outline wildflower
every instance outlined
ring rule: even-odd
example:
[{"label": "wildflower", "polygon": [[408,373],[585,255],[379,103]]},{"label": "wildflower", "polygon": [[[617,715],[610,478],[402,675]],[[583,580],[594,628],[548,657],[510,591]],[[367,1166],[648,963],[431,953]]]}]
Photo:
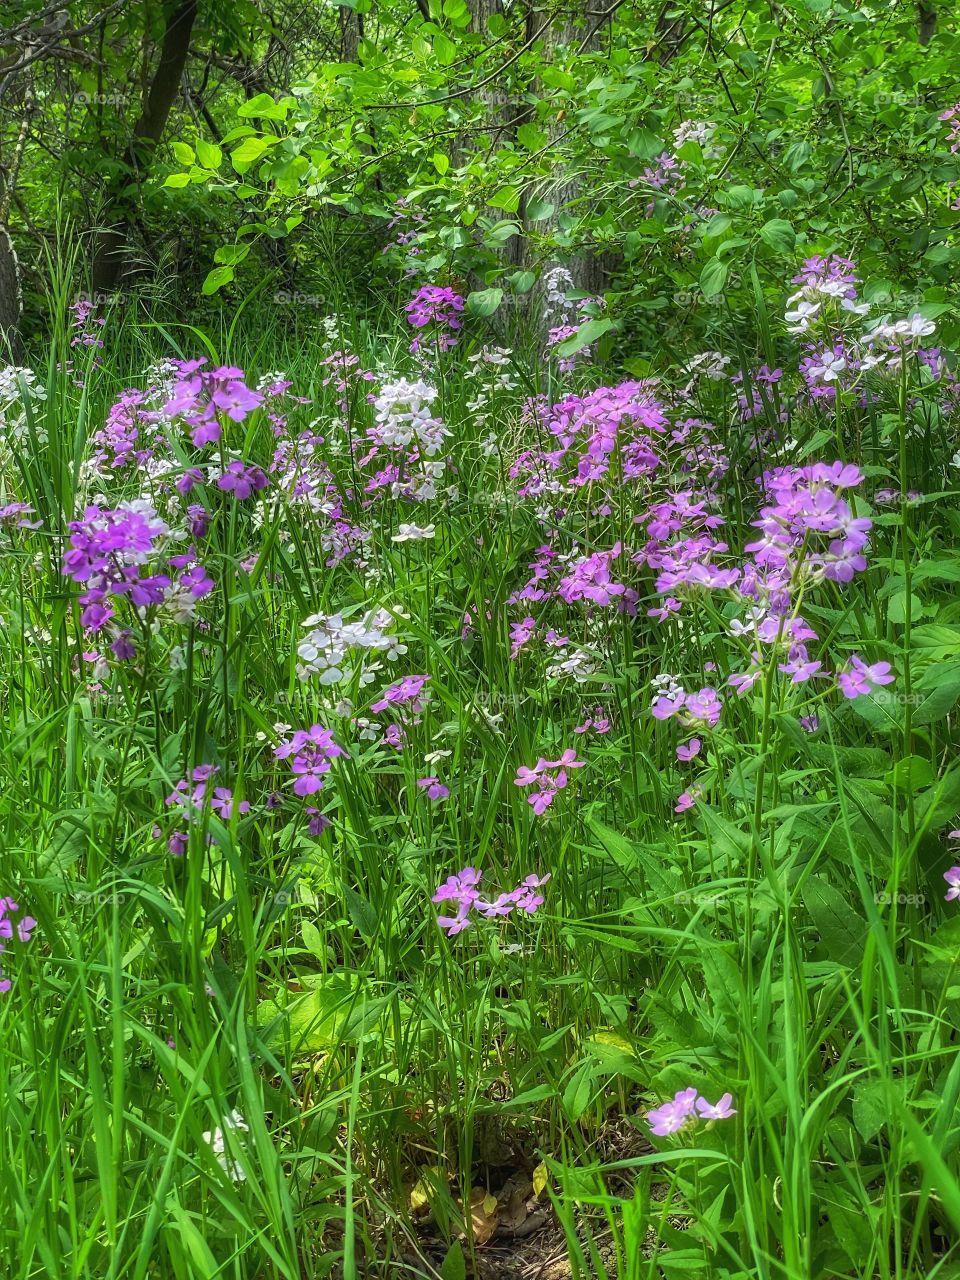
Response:
[{"label": "wildflower", "polygon": [[398,532],[392,536],[391,540],[397,543],[430,539],[435,536],[435,527],[432,523],[422,528],[412,523],[401,523],[398,527]]},{"label": "wildflower", "polygon": [[[459,315],[464,309],[464,299],[451,288],[426,285],[421,287],[405,307],[409,322],[415,329],[422,329],[431,324],[437,325],[437,340],[439,350],[445,352],[457,345],[457,339],[449,332],[461,329]],[[417,353],[420,348],[420,340],[417,336],[410,345],[410,352]]]},{"label": "wildflower", "polygon": [[[29,915],[15,921],[10,916],[20,911],[20,906],[11,896],[0,897],[0,954],[5,950],[5,940],[10,941],[15,937],[22,943],[28,943],[37,924],[36,920]],[[5,976],[4,971],[0,967],[0,994],[9,991],[12,986],[11,980]]]},{"label": "wildflower", "polygon": [[262,469],[253,465],[245,465],[241,460],[230,461],[224,472],[217,481],[217,487],[223,492],[232,492],[236,499],[245,500],[268,486],[269,481]]},{"label": "wildflower", "polygon": [[696,1101],[696,1108],[702,1118],[708,1120],[726,1119],[737,1113],[731,1106],[732,1100],[732,1093],[726,1092],[721,1097],[716,1104],[710,1104],[705,1097],[698,1097]]},{"label": "wildflower", "polygon": [[888,662],[879,662],[868,666],[856,655],[851,655],[849,670],[838,672],[837,679],[838,686],[845,697],[851,700],[869,693],[872,687],[884,686],[894,682],[895,677]]},{"label": "wildflower", "polygon": [[440,783],[438,778],[433,775],[417,779],[416,785],[421,788],[427,791],[428,798],[435,800],[447,798],[449,795],[449,789],[444,785]]},{"label": "wildflower", "polygon": [[676,1092],[674,1099],[647,1113],[647,1120],[655,1136],[668,1136],[696,1123],[698,1119],[707,1121],[725,1119],[737,1114],[732,1107],[732,1095],[726,1092],[715,1105],[700,1095],[695,1086]]},{"label": "wildflower", "polygon": [[222,1118],[221,1124],[215,1130],[204,1132],[203,1139],[211,1149],[220,1166],[233,1181],[245,1181],[246,1174],[240,1162],[226,1152],[226,1132],[249,1132],[249,1127],[240,1112],[235,1109]]},{"label": "wildflower", "polygon": [[299,730],[273,750],[277,759],[289,759],[295,778],[293,789],[294,794],[301,797],[315,794],[323,786],[323,775],[330,771],[332,760],[345,754],[336,743],[331,731],[315,723],[309,730]]},{"label": "wildflower", "polygon": [[677,758],[682,762],[688,762],[696,757],[701,751],[702,744],[700,738],[693,738],[686,744],[677,745],[676,752]]},{"label": "wildflower", "polygon": [[674,812],[679,815],[687,811],[694,806],[701,793],[700,788],[694,788],[690,790],[682,792],[678,797],[675,805]]},{"label": "wildflower", "polygon": [[376,714],[391,707],[411,703],[411,710],[415,712],[419,711],[423,704],[420,695],[425,685],[430,679],[430,675],[412,675],[403,678],[388,687],[377,701],[371,704],[370,710]]},{"label": "wildflower", "polygon": [[567,769],[584,767],[585,763],[577,760],[575,749],[567,748],[557,761],[549,761],[541,757],[533,767],[520,766],[513,783],[520,787],[528,787],[538,783],[540,789],[527,796],[527,800],[537,816],[541,816],[552,803],[557,793],[568,785]]},{"label": "wildflower", "polygon": [[945,901],[950,901],[960,898],[960,866],[954,866],[944,873],[944,878],[947,882],[949,887],[945,897]]}]

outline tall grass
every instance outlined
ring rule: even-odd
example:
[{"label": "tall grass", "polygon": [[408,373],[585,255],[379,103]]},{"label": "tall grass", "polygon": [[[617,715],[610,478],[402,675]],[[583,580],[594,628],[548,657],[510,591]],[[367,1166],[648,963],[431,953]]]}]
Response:
[{"label": "tall grass", "polygon": [[[512,501],[504,470],[519,449],[523,395],[561,395],[532,351],[514,346],[515,391],[499,392],[478,424],[465,362],[475,336],[443,362],[441,416],[454,431],[460,498],[413,511],[379,507],[366,570],[328,563],[317,525],[268,516],[257,530],[243,504],[223,507],[211,524],[206,562],[217,583],[218,627],[189,633],[178,670],[117,665],[96,694],[81,671],[77,594],[59,571],[67,522],[78,514],[85,446],[112,402],[156,358],[203,355],[258,375],[281,369],[325,423],[336,416],[336,392],[323,384],[324,337],[315,320],[260,300],[212,325],[143,319],[132,305],[108,313],[103,351],[70,348],[68,272],[51,292],[51,341],[34,363],[47,389],[6,461],[4,497],[31,501],[44,527],[29,539],[12,533],[0,569],[3,585],[0,885],[39,921],[33,943],[3,953],[14,989],[0,1000],[0,1272],[13,1280],[369,1276],[414,1270],[451,1276],[476,1252],[462,1209],[478,1186],[498,1192],[510,1170],[542,1171],[573,1275],[944,1278],[955,1274],[960,1209],[957,931],[942,900],[943,830],[960,808],[954,704],[960,690],[955,491],[940,491],[945,447],[913,386],[887,411],[851,407],[833,421],[812,412],[787,425],[809,457],[849,458],[928,498],[877,516],[870,570],[844,589],[829,584],[802,608],[833,647],[892,660],[905,702],[822,703],[820,733],[808,737],[797,723],[808,695],[770,673],[750,697],[729,700],[711,747],[706,800],[687,816],[672,812],[684,779],[672,733],[649,716],[650,678],[665,671],[700,684],[707,663],[730,664],[729,608],[709,595],[673,623],[636,616],[571,608],[554,625],[605,654],[604,666],[582,685],[544,677],[542,664],[510,660],[509,603],[543,534],[530,503]],[[393,754],[360,738],[323,689],[293,673],[303,617],[365,603],[385,605],[401,618],[411,671],[430,673],[432,694],[410,751]],[[344,745],[326,834],[312,838],[303,816],[276,824],[263,802],[284,776],[261,739],[275,722],[328,725]],[[439,881],[468,864],[506,888],[534,871],[552,873],[546,904],[531,918],[445,938],[429,899]],[[198,762],[216,763],[251,815],[207,816],[178,860],[151,834],[171,787]],[[517,768],[572,745],[571,729],[601,702],[614,728],[579,751],[589,764],[540,820],[512,781]],[[679,1141],[651,1140],[643,1113],[691,1082],[711,1096],[733,1092],[738,1115]],[[340,316],[340,340],[372,371],[402,366],[407,339],[388,307],[382,315]],[[750,537],[757,487],[729,418],[727,510],[744,514],[725,534],[735,548]],[[577,532],[585,551],[635,539],[634,508],[628,502]],[[223,1137],[242,1179],[218,1164],[207,1137],[236,1108],[249,1127]],[[274,438],[261,415],[241,441],[244,457],[269,462]],[[399,520],[437,523],[432,542],[391,542]],[[415,782],[434,770],[451,783],[451,799],[431,805]],[[729,409],[708,383],[695,411],[722,424]],[[364,387],[353,391],[351,426],[363,430]],[[489,456],[479,446],[493,428],[502,450]]]}]

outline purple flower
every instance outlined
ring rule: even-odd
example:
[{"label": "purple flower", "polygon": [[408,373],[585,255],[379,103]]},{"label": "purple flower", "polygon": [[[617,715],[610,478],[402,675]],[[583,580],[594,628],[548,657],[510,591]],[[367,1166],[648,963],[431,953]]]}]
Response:
[{"label": "purple flower", "polygon": [[243,500],[268,487],[269,481],[262,469],[253,465],[246,465],[241,461],[235,460],[228,463],[224,472],[217,481],[217,487],[223,492],[232,492],[236,499]]},{"label": "purple flower", "polygon": [[838,673],[837,680],[840,690],[846,698],[851,700],[869,693],[872,687],[884,686],[894,682],[895,677],[891,670],[890,663],[880,662],[870,665],[865,664],[857,655],[851,655],[849,669]]},{"label": "purple flower", "polygon": [[647,1113],[647,1119],[653,1133],[658,1136],[668,1136],[696,1123],[698,1118],[707,1121],[726,1119],[736,1114],[731,1105],[733,1096],[726,1092],[716,1104],[712,1104],[692,1086],[675,1094],[674,1099]]},{"label": "purple flower", "polygon": [[426,789],[428,796],[431,800],[446,799],[449,795],[449,789],[444,785],[440,783],[438,778],[434,776],[428,776],[417,780],[416,785],[421,788]]},{"label": "purple flower", "polygon": [[[32,932],[38,923],[32,916],[25,916],[16,921],[9,917],[20,911],[20,905],[11,897],[0,897],[0,952],[5,951],[5,941],[10,941],[15,937],[24,945],[30,941]],[[4,974],[0,967],[0,993],[11,990],[12,982]]]},{"label": "purple flower", "polygon": [[700,738],[694,738],[684,745],[682,744],[677,746],[676,751],[677,758],[682,762],[688,762],[696,757],[701,751],[702,744]]},{"label": "purple flower", "polygon": [[277,759],[290,759],[292,771],[296,777],[293,786],[294,794],[303,797],[315,794],[323,785],[323,775],[330,771],[332,760],[345,754],[333,739],[332,732],[317,723],[308,730],[299,730],[273,750]]},{"label": "purple flower", "polygon": [[960,866],[954,866],[944,873],[944,878],[947,882],[949,887],[945,897],[945,901],[952,901],[960,897]]},{"label": "purple flower", "polygon": [[411,703],[411,710],[415,712],[423,708],[420,695],[425,685],[430,679],[430,675],[412,675],[404,678],[385,689],[380,699],[371,705],[370,710],[375,713],[381,712],[393,706]]},{"label": "purple flower", "polygon": [[[464,300],[453,288],[424,285],[405,306],[409,323],[416,329],[422,329],[431,324],[437,325],[437,339],[439,350],[445,352],[456,346],[457,340],[450,331],[460,330],[461,324],[459,315],[464,309]],[[416,353],[420,348],[420,340],[417,336],[410,345],[411,352]]]},{"label": "purple flower", "polygon": [[731,1106],[732,1100],[732,1094],[728,1092],[723,1094],[716,1104],[710,1104],[705,1097],[697,1097],[696,1102],[696,1108],[702,1118],[706,1120],[716,1120],[729,1118],[737,1113]]}]

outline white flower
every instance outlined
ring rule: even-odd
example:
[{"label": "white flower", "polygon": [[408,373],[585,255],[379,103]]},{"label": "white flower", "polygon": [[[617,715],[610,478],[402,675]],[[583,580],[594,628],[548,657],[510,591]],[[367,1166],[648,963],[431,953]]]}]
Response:
[{"label": "white flower", "polygon": [[936,327],[935,323],[916,312],[907,319],[896,322],[893,327],[897,336],[914,339],[934,334]]},{"label": "white flower", "polygon": [[399,523],[398,532],[392,536],[392,541],[396,543],[428,539],[435,537],[435,524],[432,523],[424,527],[420,527],[412,523]]},{"label": "white flower", "polygon": [[788,331],[792,333],[802,333],[808,330],[812,321],[820,311],[821,304],[817,302],[811,302],[801,301],[793,311],[788,310],[784,315],[789,327]]},{"label": "white flower", "polygon": [[847,368],[847,362],[845,358],[836,356],[833,352],[826,351],[819,356],[820,364],[810,366],[808,370],[809,376],[815,380],[821,379],[825,382],[831,382],[836,380],[840,372]]},{"label": "white flower", "polygon": [[226,1153],[225,1130],[249,1132],[249,1127],[240,1113],[235,1109],[223,1118],[221,1126],[212,1131],[208,1131],[203,1134],[203,1139],[211,1148],[218,1162],[227,1174],[235,1181],[245,1181],[246,1175],[241,1163]]}]

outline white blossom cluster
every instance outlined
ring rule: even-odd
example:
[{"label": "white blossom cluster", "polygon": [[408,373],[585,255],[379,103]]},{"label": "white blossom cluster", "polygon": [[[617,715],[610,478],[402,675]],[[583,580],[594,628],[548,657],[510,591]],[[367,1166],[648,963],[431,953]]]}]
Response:
[{"label": "white blossom cluster", "polygon": [[[0,436],[4,443],[22,438],[27,428],[27,404],[45,400],[46,394],[44,386],[38,382],[35,373],[27,367],[11,366],[0,367]],[[38,423],[38,435],[41,440],[45,437]]]},{"label": "white blossom cluster", "polygon": [[437,390],[420,380],[412,382],[400,377],[396,382],[384,384],[374,402],[377,437],[385,446],[404,450],[413,442],[421,452],[431,459],[441,451],[444,438],[450,435],[440,419],[433,416],[431,407],[437,396]]},{"label": "white blossom cluster", "polygon": [[863,316],[870,310],[870,304],[866,302],[857,302],[855,298],[849,296],[850,284],[840,280],[819,280],[805,284],[788,298],[785,316],[787,323],[787,332],[796,335],[805,334],[819,317],[825,304],[838,304],[841,310],[852,315]]},{"label": "white blossom cluster", "polygon": [[[408,650],[396,636],[389,633],[394,624],[394,618],[386,609],[379,609],[368,613],[357,621],[345,622],[342,614],[314,615],[304,620],[304,626],[312,628],[298,646],[297,676],[303,681],[317,675],[320,685],[332,685],[352,677],[355,669],[347,664],[348,655],[362,666],[364,655],[374,652],[383,654],[387,661],[394,662]],[[372,682],[375,669],[366,667],[360,671],[359,683],[363,685]]]},{"label": "white blossom cluster", "polygon": [[221,1125],[214,1130],[205,1132],[202,1138],[210,1147],[219,1164],[233,1181],[245,1181],[246,1175],[240,1163],[226,1152],[225,1130],[249,1132],[249,1127],[240,1112],[235,1109],[223,1117]]}]

